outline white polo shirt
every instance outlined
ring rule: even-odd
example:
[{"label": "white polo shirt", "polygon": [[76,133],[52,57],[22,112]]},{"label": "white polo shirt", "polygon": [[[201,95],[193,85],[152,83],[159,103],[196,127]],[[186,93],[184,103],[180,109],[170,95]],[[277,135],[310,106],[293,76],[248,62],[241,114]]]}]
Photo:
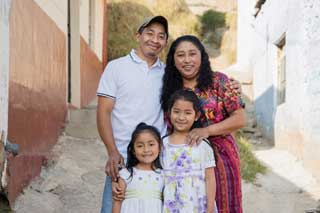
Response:
[{"label": "white polo shirt", "polygon": [[153,66],[149,70],[147,63],[138,57],[134,50],[131,50],[130,54],[112,61],[108,63],[101,77],[96,95],[114,99],[115,103],[111,116],[112,129],[116,145],[121,155],[126,159],[127,155],[127,147],[130,141],[132,133],[139,122],[145,122],[146,124],[155,126],[163,136],[166,132],[166,128],[160,103],[160,97],[162,85],[162,79],[164,72],[165,65],[158,59]]}]

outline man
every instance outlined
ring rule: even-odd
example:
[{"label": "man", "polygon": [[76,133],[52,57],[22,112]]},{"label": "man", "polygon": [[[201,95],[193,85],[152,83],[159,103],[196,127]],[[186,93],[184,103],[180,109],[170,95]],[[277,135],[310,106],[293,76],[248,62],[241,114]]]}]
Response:
[{"label": "man", "polygon": [[[107,175],[105,185],[102,202],[101,213],[111,212],[112,208],[112,201],[111,180],[116,180],[118,176],[118,170],[120,166],[124,165],[127,153],[126,152],[130,139],[132,133],[138,123],[143,122],[154,126],[164,135],[166,131],[166,127],[164,123],[163,114],[160,103],[160,96],[165,65],[160,60],[158,56],[167,45],[168,35],[168,23],[165,17],[161,16],[155,16],[148,19],[139,27],[135,36],[138,43],[138,48],[132,50],[128,55],[109,62],[104,72],[101,77],[97,93],[98,97],[97,122],[100,136],[107,149],[108,158],[105,169]],[[239,88],[240,86],[238,82],[234,82],[231,87]]]},{"label": "man", "polygon": [[168,21],[162,16],[154,16],[145,21],[139,28],[135,36],[138,43],[136,50],[132,50],[127,56],[111,61],[107,66],[101,78],[97,93],[98,97],[97,122],[99,134],[107,149],[108,155],[108,160],[105,169],[107,175],[103,197],[101,212],[111,212],[112,204],[111,179],[115,181],[118,176],[118,168],[124,164],[126,157],[126,150],[132,133],[138,123],[143,122],[156,127],[163,135],[166,131],[160,104],[159,102],[162,83],[162,78],[165,66],[160,60],[158,56],[167,45],[168,33]]}]

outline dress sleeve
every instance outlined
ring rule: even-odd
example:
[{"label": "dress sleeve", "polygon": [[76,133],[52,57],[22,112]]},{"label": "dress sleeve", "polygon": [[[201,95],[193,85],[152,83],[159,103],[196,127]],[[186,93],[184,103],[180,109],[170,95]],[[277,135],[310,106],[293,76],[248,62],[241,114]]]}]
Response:
[{"label": "dress sleeve", "polygon": [[203,168],[207,168],[214,167],[216,166],[215,161],[214,153],[213,149],[206,141],[202,141],[199,146],[201,146],[201,152],[200,150],[201,158],[201,164]]},{"label": "dress sleeve", "polygon": [[122,178],[125,182],[127,185],[130,180],[130,175],[129,171],[125,168],[121,169],[119,172],[120,178]]},{"label": "dress sleeve", "polygon": [[97,96],[107,97],[110,98],[115,99],[117,94],[117,75],[116,77],[117,70],[115,66],[115,63],[111,62],[106,66],[106,67],[100,79],[97,91]]},{"label": "dress sleeve", "polygon": [[219,87],[219,90],[218,95],[222,98],[224,107],[226,111],[230,114],[236,110],[240,108],[244,108],[245,105],[241,97],[241,95],[236,92],[229,89],[229,87],[227,87],[227,85],[230,81],[230,80],[225,74],[218,72],[215,73],[217,82]]},{"label": "dress sleeve", "polygon": [[167,146],[166,147],[168,140],[168,136],[164,137],[162,139],[162,147],[159,157],[160,155],[160,163],[163,169],[164,168],[166,167],[165,162],[165,158]]}]

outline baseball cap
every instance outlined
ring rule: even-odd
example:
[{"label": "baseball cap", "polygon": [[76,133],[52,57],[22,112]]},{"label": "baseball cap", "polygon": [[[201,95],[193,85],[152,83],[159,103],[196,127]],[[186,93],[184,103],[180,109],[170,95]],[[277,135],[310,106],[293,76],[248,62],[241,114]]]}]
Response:
[{"label": "baseball cap", "polygon": [[168,28],[168,23],[167,19],[163,16],[151,16],[153,17],[149,17],[146,19],[144,21],[138,28],[137,31],[138,33],[142,33],[143,30],[147,27],[153,23],[160,23],[164,27],[166,35],[167,35],[167,39],[169,37]]}]

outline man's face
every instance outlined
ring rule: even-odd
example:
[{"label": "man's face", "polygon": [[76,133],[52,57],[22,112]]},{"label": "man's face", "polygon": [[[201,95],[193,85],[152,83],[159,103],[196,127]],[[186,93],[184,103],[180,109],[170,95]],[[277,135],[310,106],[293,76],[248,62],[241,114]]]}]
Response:
[{"label": "man's face", "polygon": [[167,36],[164,29],[163,25],[162,25],[158,23],[152,23],[147,27],[143,30],[141,34],[139,33],[136,34],[136,38],[139,44],[138,51],[140,53],[142,58],[157,58],[161,52],[165,47],[167,43]]}]

